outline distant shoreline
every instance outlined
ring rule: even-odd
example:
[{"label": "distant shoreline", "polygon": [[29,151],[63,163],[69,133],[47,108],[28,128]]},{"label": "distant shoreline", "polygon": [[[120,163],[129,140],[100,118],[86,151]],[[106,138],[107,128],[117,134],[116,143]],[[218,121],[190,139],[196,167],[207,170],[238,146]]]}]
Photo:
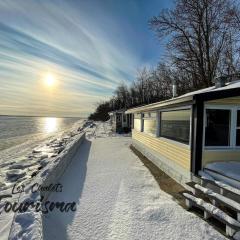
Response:
[{"label": "distant shoreline", "polygon": [[46,117],[51,118],[49,117],[54,118],[76,118],[81,119],[85,119],[88,117],[79,117],[65,116],[67,117],[63,116],[62,117],[58,116],[49,116],[35,115],[36,116],[30,115],[1,115],[0,113],[0,117]]}]

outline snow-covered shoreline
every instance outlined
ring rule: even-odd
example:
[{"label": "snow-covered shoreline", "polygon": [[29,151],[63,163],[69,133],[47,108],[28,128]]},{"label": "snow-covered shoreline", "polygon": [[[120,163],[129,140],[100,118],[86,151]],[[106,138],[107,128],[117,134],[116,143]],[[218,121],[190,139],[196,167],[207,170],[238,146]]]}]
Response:
[{"label": "snow-covered shoreline", "polygon": [[44,167],[48,162],[46,158],[50,159],[55,156],[59,154],[63,148],[63,145],[68,142],[64,140],[64,137],[68,135],[68,133],[73,132],[84,124],[83,120],[77,122],[70,128],[44,138],[30,140],[24,143],[2,151],[0,153],[0,191],[2,191],[11,188],[17,182],[22,182],[27,181],[32,178],[32,175],[36,175],[37,171]]},{"label": "snow-covered shoreline", "polygon": [[[1,213],[0,218],[0,224],[1,228],[0,239],[41,239],[41,211],[36,213],[36,209],[30,207],[27,211],[18,210],[15,214],[13,209],[14,204],[20,205],[24,203],[36,202],[40,200],[42,195],[44,197],[43,201],[46,200],[50,192],[46,191],[38,191],[32,192],[32,187],[35,183],[41,186],[57,183],[58,179],[62,174],[69,163],[76,150],[84,138],[85,134],[82,130],[86,121],[84,121],[74,125],[71,129],[65,131],[51,139],[49,139],[33,149],[29,154],[18,158],[12,161],[8,161],[1,164],[2,170],[2,178],[5,182],[0,185],[1,192],[1,196],[6,195],[12,196],[3,200],[2,200],[0,204]],[[8,212],[6,212],[6,203],[11,202],[7,205],[13,208]]]}]

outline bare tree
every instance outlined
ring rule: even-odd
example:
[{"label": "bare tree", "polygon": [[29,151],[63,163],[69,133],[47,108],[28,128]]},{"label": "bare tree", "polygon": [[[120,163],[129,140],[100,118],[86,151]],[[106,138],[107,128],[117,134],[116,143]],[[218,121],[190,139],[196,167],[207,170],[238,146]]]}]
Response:
[{"label": "bare tree", "polygon": [[177,0],[175,9],[171,10],[164,9],[159,16],[153,17],[150,21],[151,26],[161,40],[165,37],[168,37],[169,41],[167,45],[170,53],[172,64],[180,71],[184,71],[185,75],[189,76],[192,83],[193,88],[198,88],[211,86],[215,77],[218,73],[219,68],[218,67],[220,62],[224,55],[223,53],[228,46],[230,37],[230,35],[233,42],[237,36],[234,31],[233,21],[238,15],[238,7],[229,0]]}]

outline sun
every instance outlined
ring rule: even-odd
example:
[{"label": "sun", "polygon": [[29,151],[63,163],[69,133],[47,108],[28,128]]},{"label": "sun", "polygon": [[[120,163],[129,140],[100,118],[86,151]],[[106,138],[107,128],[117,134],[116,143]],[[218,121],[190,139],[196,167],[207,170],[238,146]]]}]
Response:
[{"label": "sun", "polygon": [[47,73],[44,79],[44,82],[47,87],[52,87],[56,84],[56,80],[55,76],[51,73]]}]

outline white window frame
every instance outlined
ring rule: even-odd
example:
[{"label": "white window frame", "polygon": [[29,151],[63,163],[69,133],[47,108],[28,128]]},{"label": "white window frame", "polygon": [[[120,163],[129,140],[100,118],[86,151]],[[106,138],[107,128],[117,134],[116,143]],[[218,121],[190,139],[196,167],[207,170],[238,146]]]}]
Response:
[{"label": "white window frame", "polygon": [[[226,150],[239,149],[240,151],[240,146],[236,146],[236,141],[237,123],[237,111],[240,110],[240,106],[232,105],[219,105],[205,104],[204,107],[204,115],[203,134],[203,149],[206,150]],[[206,124],[207,118],[206,111],[207,109],[211,109],[230,110],[230,114],[231,118],[229,131],[230,137],[230,142],[229,146],[205,146],[205,138]],[[240,129],[240,127],[237,128]]]}]

